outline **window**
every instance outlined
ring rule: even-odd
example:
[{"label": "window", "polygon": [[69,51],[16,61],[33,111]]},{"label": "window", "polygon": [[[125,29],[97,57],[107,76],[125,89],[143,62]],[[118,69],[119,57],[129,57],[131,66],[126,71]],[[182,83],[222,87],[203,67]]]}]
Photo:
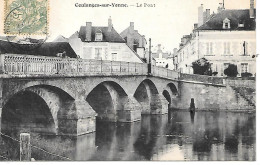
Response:
[{"label": "window", "polygon": [[98,30],[95,35],[95,41],[102,41],[103,37],[102,32],[101,30]]},{"label": "window", "polygon": [[238,27],[242,27],[240,28],[244,27],[244,22],[241,20],[239,20]]},{"label": "window", "polygon": [[102,49],[103,48],[95,48],[95,59],[100,60],[102,59],[101,53]]},{"label": "window", "polygon": [[245,73],[248,72],[248,63],[241,63],[241,73]]},{"label": "window", "polygon": [[243,23],[239,23],[238,26],[238,27],[242,27],[240,28],[244,27],[244,24]]},{"label": "window", "polygon": [[117,53],[112,53],[112,61],[116,61],[117,59]]},{"label": "window", "polygon": [[224,63],[222,70],[223,69],[221,72],[221,76],[224,76],[224,70],[228,68],[229,64],[230,63]]},{"label": "window", "polygon": [[230,20],[227,18],[226,17],[223,21],[223,29],[230,29]]},{"label": "window", "polygon": [[206,55],[213,55],[213,43],[212,42],[208,42],[207,44],[206,42]]},{"label": "window", "polygon": [[211,63],[211,66],[212,72],[218,72],[217,64],[213,63]]},{"label": "window", "polygon": [[109,59],[108,58],[108,48],[105,48],[104,53],[105,51],[104,55],[105,53],[105,60]]},{"label": "window", "polygon": [[224,55],[229,55],[230,53],[230,43],[228,42],[224,42]]}]

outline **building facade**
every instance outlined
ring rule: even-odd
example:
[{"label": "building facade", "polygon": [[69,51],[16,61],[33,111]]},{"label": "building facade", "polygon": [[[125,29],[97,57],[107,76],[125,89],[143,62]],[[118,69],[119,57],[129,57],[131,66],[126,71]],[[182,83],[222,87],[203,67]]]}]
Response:
[{"label": "building facade", "polygon": [[97,26],[92,26],[92,22],[86,22],[86,26],[81,26],[79,32],[76,32],[68,38],[68,42],[69,42],[71,46],[80,58],[85,59],[107,60],[114,61],[121,61],[132,62],[143,63],[142,59],[138,55],[135,51],[128,46],[125,41],[117,32],[114,28],[112,24],[112,20],[110,17],[108,20],[108,26],[103,27]]},{"label": "building facade", "polygon": [[147,42],[144,35],[142,35],[138,32],[139,31],[134,29],[134,22],[130,22],[130,26],[120,33],[120,34],[124,40],[125,40],[127,45],[137,53],[143,60],[143,61],[148,62],[148,57],[145,52]]},{"label": "building facade", "polygon": [[164,67],[172,70],[174,69],[173,60],[173,55],[171,53],[163,51],[162,49],[162,45],[160,44],[157,45],[157,50],[156,50],[152,52],[152,56],[155,61],[155,65],[160,67]]},{"label": "building facade", "polygon": [[[229,64],[233,64],[237,65],[239,76],[243,73],[249,72],[255,75],[255,66],[256,62],[254,56],[256,53],[256,34],[255,27],[256,29],[255,16],[254,1],[252,0],[251,1],[250,9],[240,10],[227,10],[223,8],[219,7],[217,15],[216,13],[208,17],[206,17],[208,20],[204,22],[200,27],[195,24],[193,32],[188,37],[184,36],[180,45],[180,48],[177,53],[177,65],[178,71],[184,73],[193,74],[192,62],[196,60],[204,57],[211,63],[211,67],[212,71],[217,73],[217,76],[225,76],[224,71],[228,66]],[[199,22],[204,21],[201,18],[203,10],[199,6]]]}]

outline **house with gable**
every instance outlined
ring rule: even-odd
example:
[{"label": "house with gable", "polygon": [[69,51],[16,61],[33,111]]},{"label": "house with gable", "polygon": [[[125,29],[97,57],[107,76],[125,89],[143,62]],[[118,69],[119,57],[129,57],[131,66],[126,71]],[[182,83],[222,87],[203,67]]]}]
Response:
[{"label": "house with gable", "polygon": [[205,57],[211,64],[211,68],[213,72],[217,73],[217,76],[225,76],[224,71],[230,64],[235,64],[237,67],[239,77],[244,73],[250,73],[255,76],[256,61],[254,57],[256,54],[256,17],[254,5],[254,0],[250,0],[250,9],[225,9],[222,3],[218,9],[218,13],[211,14],[209,9],[203,12],[203,6],[199,6],[198,24],[194,24],[194,29],[191,34],[183,37],[178,51],[177,52],[177,67],[179,72],[184,73],[193,74],[192,63],[196,60]]},{"label": "house with gable", "polygon": [[125,40],[127,45],[132,49],[146,62],[148,62],[148,58],[149,58],[145,51],[147,43],[147,42],[144,35],[142,35],[138,32],[139,31],[134,29],[134,22],[130,22],[130,26],[121,32],[120,34],[124,40]]},{"label": "house with gable", "polygon": [[102,60],[119,61],[132,62],[143,63],[142,59],[139,56],[134,50],[127,45],[125,41],[118,33],[114,28],[112,24],[111,16],[108,20],[108,26],[93,26],[91,22],[86,22],[86,26],[81,26],[79,31],[74,33],[68,38],[68,42],[69,42],[71,46],[79,57],[83,59],[91,59]]}]

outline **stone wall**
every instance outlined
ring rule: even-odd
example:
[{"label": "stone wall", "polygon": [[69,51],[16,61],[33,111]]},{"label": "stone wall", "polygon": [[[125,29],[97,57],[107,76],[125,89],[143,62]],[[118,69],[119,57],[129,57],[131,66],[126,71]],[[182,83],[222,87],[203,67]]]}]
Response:
[{"label": "stone wall", "polygon": [[177,104],[177,108],[182,109],[189,109],[191,98],[194,98],[195,102],[195,105],[196,109],[201,110],[230,110],[234,111],[247,110],[254,110],[255,108],[256,107],[250,105],[250,103],[231,87],[230,86],[210,85],[198,83],[196,83],[180,82],[179,87],[180,92],[179,101]]},{"label": "stone wall", "polygon": [[247,87],[254,88],[255,90],[256,86],[256,81],[254,80],[249,80],[251,79],[246,80],[240,79],[226,79],[225,81],[226,85],[237,87]]},{"label": "stone wall", "polygon": [[180,78],[178,79],[186,81],[192,81],[201,82],[215,84],[223,84],[223,77],[217,77],[204,75],[192,74],[188,74],[180,73]]}]

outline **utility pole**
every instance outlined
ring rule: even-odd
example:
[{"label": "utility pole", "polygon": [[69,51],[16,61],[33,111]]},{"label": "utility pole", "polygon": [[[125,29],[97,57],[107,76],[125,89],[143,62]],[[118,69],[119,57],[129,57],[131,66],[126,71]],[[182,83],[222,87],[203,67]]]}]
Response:
[{"label": "utility pole", "polygon": [[246,56],[246,49],[247,45],[245,44],[247,44],[245,40],[243,44],[244,52],[244,56]]},{"label": "utility pole", "polygon": [[152,74],[151,73],[151,62],[152,61],[151,57],[152,59],[151,54],[151,38],[149,38],[149,54],[148,67],[148,75]]}]

